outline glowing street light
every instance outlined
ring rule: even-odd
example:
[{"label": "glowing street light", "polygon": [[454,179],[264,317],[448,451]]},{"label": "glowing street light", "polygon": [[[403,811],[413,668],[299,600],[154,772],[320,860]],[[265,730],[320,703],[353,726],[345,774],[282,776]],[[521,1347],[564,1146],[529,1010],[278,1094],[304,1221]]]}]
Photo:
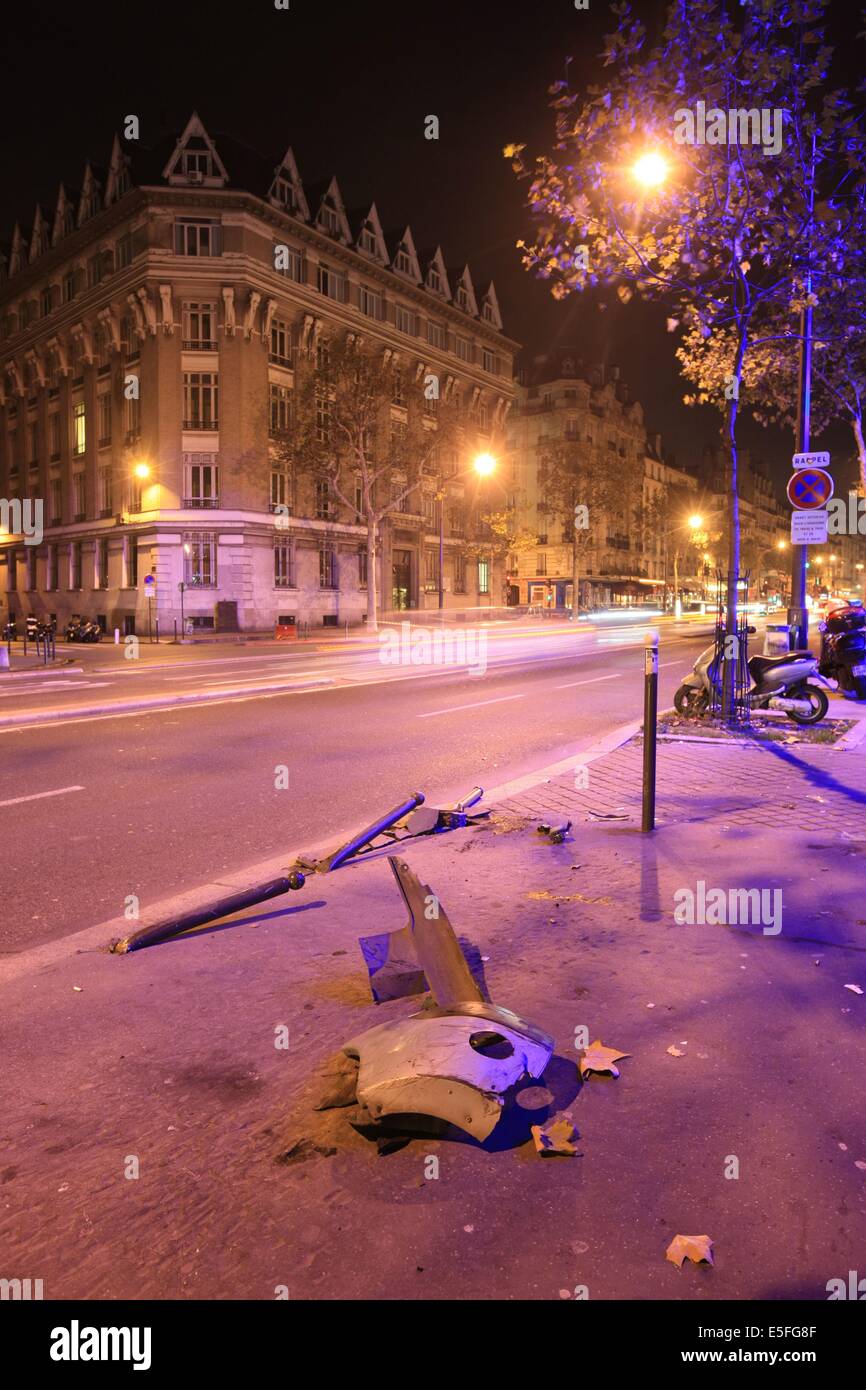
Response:
[{"label": "glowing street light", "polygon": [[482,477],[487,477],[492,475],[495,471],[497,467],[497,461],[495,457],[489,453],[481,453],[475,459],[473,463],[473,467],[477,474]]},{"label": "glowing street light", "polygon": [[703,517],[699,515],[695,514],[688,519],[688,526],[693,530],[700,530],[703,525]]},{"label": "glowing street light", "polygon": [[147,480],[150,476],[150,467],[147,463],[141,462],[134,467],[134,476],[141,480]]},{"label": "glowing street light", "polygon": [[633,166],[632,171],[634,178],[646,187],[658,187],[666,180],[669,170],[667,162],[662,155],[655,151],[649,151],[642,155]]}]

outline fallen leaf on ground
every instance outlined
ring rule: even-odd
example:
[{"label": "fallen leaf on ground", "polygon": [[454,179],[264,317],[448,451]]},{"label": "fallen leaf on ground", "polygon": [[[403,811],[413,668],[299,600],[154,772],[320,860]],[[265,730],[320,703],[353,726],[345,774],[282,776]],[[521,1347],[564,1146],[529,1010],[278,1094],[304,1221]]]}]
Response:
[{"label": "fallen leaf on ground", "polygon": [[612,905],[612,899],[608,897],[589,897],[578,893],[570,894],[557,894],[547,890],[528,892],[527,897],[533,900],[540,900],[562,902],[579,902],[591,905],[595,904]]},{"label": "fallen leaf on ground", "polygon": [[680,1049],[673,1045],[672,1045],[666,1049],[667,1053],[675,1057],[681,1057],[686,1054]]},{"label": "fallen leaf on ground", "polygon": [[859,995],[862,995],[864,991],[859,985],[851,983],[844,985],[844,988]]},{"label": "fallen leaf on ground", "polygon": [[620,1074],[619,1069],[615,1066],[616,1061],[632,1055],[604,1046],[600,1040],[596,1040],[587,1048],[582,1050],[579,1056],[578,1066],[581,1077],[593,1072],[608,1072],[617,1078]]},{"label": "fallen leaf on ground", "polygon": [[666,1252],[666,1259],[680,1267],[686,1258],[698,1263],[705,1261],[713,1266],[712,1248],[715,1243],[706,1235],[689,1236],[677,1234],[673,1239]]},{"label": "fallen leaf on ground", "polygon": [[860,1160],[855,1161],[855,1167],[859,1170],[866,1171],[866,1161]]},{"label": "fallen leaf on ground", "polygon": [[576,1144],[579,1136],[570,1115],[564,1114],[543,1125],[532,1125],[531,1130],[537,1152],[543,1154],[575,1156],[577,1152]]}]

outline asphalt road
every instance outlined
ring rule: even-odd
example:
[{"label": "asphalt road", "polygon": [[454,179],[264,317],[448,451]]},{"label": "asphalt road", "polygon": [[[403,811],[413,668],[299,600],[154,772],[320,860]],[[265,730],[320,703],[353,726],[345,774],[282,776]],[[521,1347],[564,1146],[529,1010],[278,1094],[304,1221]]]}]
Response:
[{"label": "asphalt road", "polygon": [[[511,634],[489,641],[484,675],[470,675],[466,670],[384,666],[372,649],[236,655],[178,648],[166,665],[130,677],[108,653],[84,659],[80,686],[63,687],[66,704],[84,706],[95,697],[130,699],[130,690],[209,690],[209,702],[140,713],[51,717],[36,725],[0,728],[0,823],[6,870],[0,925],[0,953],[16,952],[121,915],[130,894],[146,905],[285,851],[287,862],[299,850],[342,838],[419,789],[433,805],[455,799],[475,784],[490,787],[571,755],[641,714],[643,683],[641,629],[583,634]],[[706,629],[684,626],[663,629],[659,697],[666,704],[708,638]],[[331,683],[271,694],[242,694],[275,673],[279,679],[326,679]],[[1,713],[57,705],[54,688],[6,697]],[[84,689],[94,681],[110,683],[109,690]]]}]

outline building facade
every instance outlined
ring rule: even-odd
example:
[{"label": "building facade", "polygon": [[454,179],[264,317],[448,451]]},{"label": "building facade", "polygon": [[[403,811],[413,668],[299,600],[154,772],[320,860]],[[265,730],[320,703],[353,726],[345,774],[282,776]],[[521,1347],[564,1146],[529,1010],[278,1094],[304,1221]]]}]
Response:
[{"label": "building facade", "polygon": [[180,135],[151,152],[116,137],[107,170],[87,165],[79,193],[61,187],[54,210],[38,208],[27,236],[17,227],[5,253],[0,288],[0,491],[8,517],[41,503],[42,533],[26,535],[10,526],[0,537],[0,603],[14,616],[81,613],[128,634],[159,620],[164,632],[182,619],[195,627],[267,631],[279,619],[340,626],[366,618],[366,527],[310,479],[287,467],[272,445],[293,409],[296,373],[332,335],[353,333],[400,360],[409,373],[432,372],[467,403],[467,426],[448,479],[434,478],[384,520],[377,557],[382,610],[438,607],[440,522],[443,534],[445,603],[450,607],[487,607],[502,603],[502,575],[468,546],[473,527],[459,478],[478,450],[495,451],[513,399],[514,343],[504,335],[494,285],[475,289],[469,268],[448,268],[439,249],[419,251],[410,229],[385,231],[375,207],[346,209],[336,179],[305,188],[291,149],[278,161],[264,159],[229,137],[213,139],[195,114]]},{"label": "building facade", "polygon": [[574,351],[566,350],[535,359],[522,371],[515,406],[508,423],[508,466],[514,505],[524,529],[537,535],[537,546],[514,556],[512,579],[518,589],[520,603],[563,610],[572,608],[573,586],[572,524],[570,518],[551,518],[545,507],[543,476],[544,450],[551,440],[579,443],[588,454],[591,469],[630,479],[617,502],[591,521],[580,563],[580,609],[663,603],[669,553],[664,529],[652,523],[653,510],[665,489],[675,484],[697,491],[697,481],[663,458],[660,436],[648,436],[641,404],[631,399],[615,368],[587,367]]}]

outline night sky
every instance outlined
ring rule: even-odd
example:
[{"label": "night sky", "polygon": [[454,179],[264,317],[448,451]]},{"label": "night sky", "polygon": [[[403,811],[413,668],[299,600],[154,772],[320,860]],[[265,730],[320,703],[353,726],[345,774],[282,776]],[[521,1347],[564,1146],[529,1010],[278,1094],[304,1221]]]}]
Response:
[{"label": "night sky", "polygon": [[[563,75],[567,58],[579,80],[598,80],[600,37],[612,25],[607,7],[593,0],[589,12],[576,11],[572,0],[494,0],[358,3],[291,0],[289,11],[277,11],[272,0],[250,0],[233,6],[156,2],[143,5],[15,6],[4,19],[6,68],[0,90],[0,161],[5,195],[0,234],[7,241],[16,217],[28,231],[37,200],[53,208],[60,179],[77,189],[86,157],[105,165],[113,136],[127,113],[139,115],[144,145],[169,131],[179,132],[194,107],[213,136],[224,129],[265,153],[281,154],[291,142],[305,183],[336,173],[349,207],[376,200],[386,229],[411,224],[419,248],[442,244],[449,268],[469,262],[476,282],[494,278],[507,332],[533,352],[573,345],[585,359],[616,364],[645,409],[649,429],[662,430],[665,446],[681,464],[698,463],[703,446],[718,440],[719,416],[709,408],[687,411],[673,355],[675,340],[663,331],[665,310],[637,302],[600,311],[588,295],[560,303],[522,269],[514,242],[529,231],[523,188],[500,151],[510,141],[526,143],[530,153],[548,147],[552,125],[546,87]],[[743,442],[754,442],[779,480],[790,472],[790,437],[744,425]],[[845,429],[830,438],[841,482],[852,452]],[[857,6],[837,0],[833,16],[854,35]],[[431,113],[441,118],[440,141],[424,140],[424,119]],[[655,0],[639,0],[635,7],[651,24],[662,8]]]}]

